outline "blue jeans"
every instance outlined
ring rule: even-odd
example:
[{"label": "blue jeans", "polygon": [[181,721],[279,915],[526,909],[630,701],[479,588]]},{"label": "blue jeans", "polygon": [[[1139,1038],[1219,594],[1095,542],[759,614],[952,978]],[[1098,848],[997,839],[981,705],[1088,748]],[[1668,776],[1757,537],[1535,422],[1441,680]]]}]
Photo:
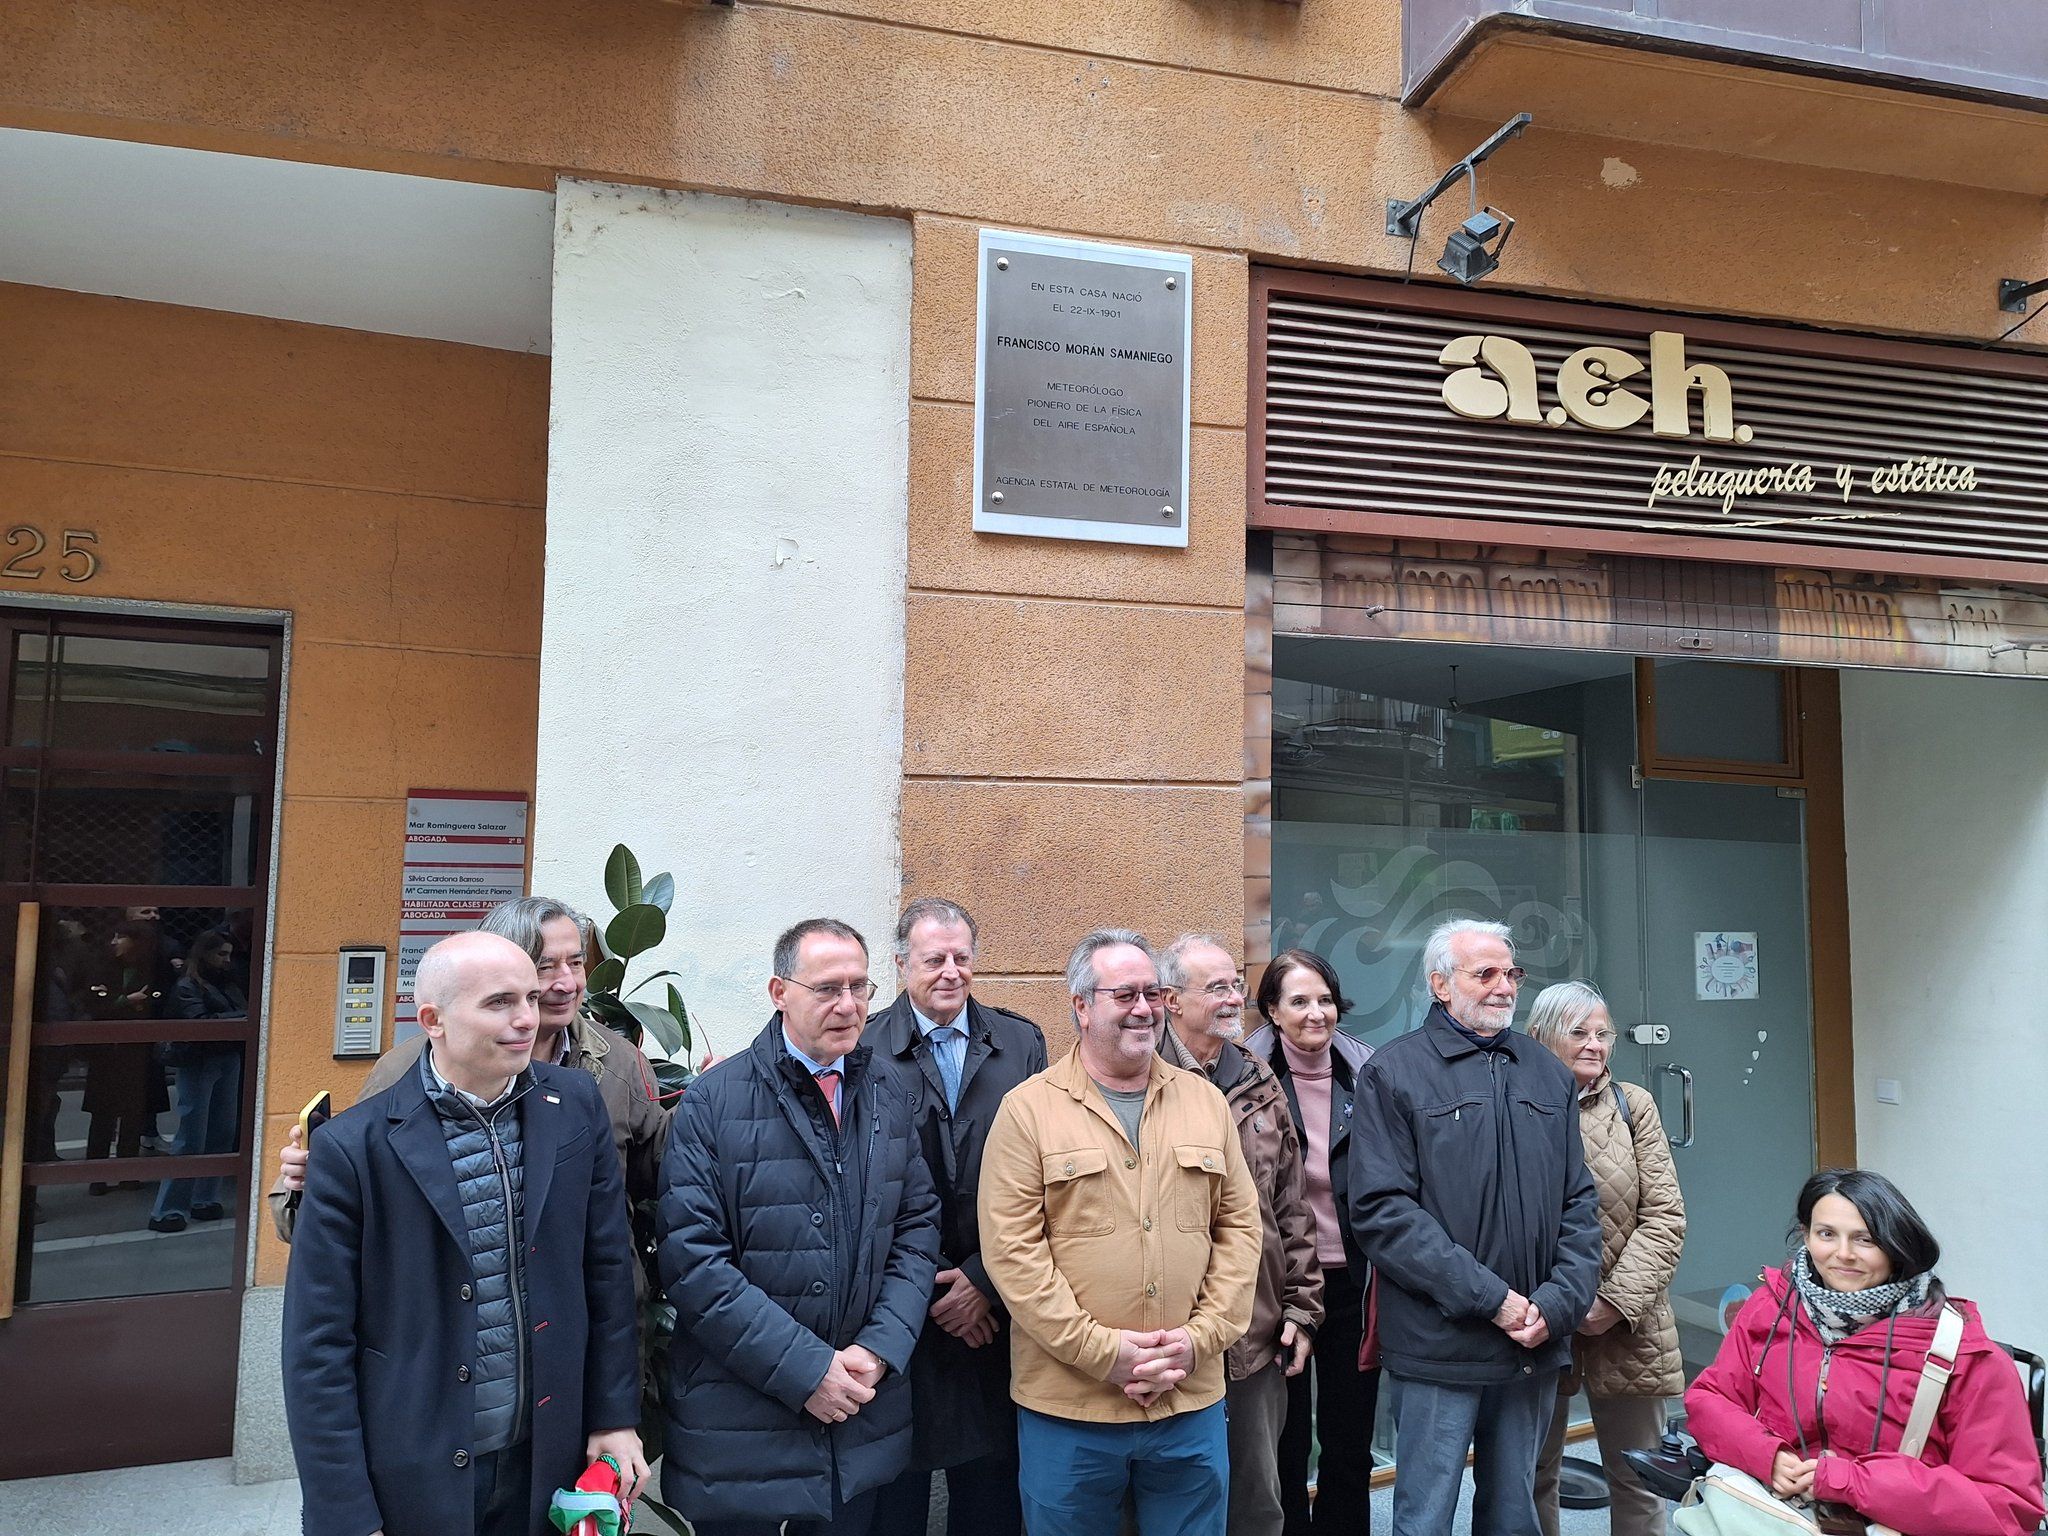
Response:
[{"label": "blue jeans", "polygon": [[[234,1150],[239,1120],[241,1049],[233,1047],[205,1055],[193,1064],[173,1067],[174,1100],[178,1121],[171,1148],[172,1155],[204,1155]],[[153,1217],[188,1214],[194,1204],[219,1203],[219,1178],[162,1180],[152,1211]]]},{"label": "blue jeans", "polygon": [[1028,1536],[1118,1536],[1126,1492],[1132,1493],[1139,1536],[1226,1536],[1228,1465],[1225,1406],[1221,1400],[1207,1408],[1151,1422],[1096,1423],[1062,1419],[1019,1408],[1020,1494]]},{"label": "blue jeans", "polygon": [[1397,1378],[1397,1436],[1392,1536],[1449,1536],[1461,1492],[1466,1448],[1472,1448],[1475,1495],[1471,1529],[1486,1536],[1540,1536],[1532,1488],[1536,1462],[1556,1392],[1556,1372],[1544,1371],[1485,1386],[1456,1386]]}]

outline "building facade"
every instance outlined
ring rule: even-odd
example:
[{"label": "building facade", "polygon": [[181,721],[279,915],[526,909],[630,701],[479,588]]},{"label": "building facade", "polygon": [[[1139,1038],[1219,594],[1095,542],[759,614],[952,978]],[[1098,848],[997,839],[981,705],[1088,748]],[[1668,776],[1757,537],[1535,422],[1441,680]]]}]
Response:
[{"label": "building facade", "polygon": [[[1367,1035],[1407,1022],[1418,929],[1449,910],[1507,919],[1539,978],[1592,973],[1633,1028],[1617,1064],[1664,1095],[1697,1219],[1681,1309],[1697,1354],[1818,1159],[1886,1167],[1935,1219],[1954,1286],[2018,1336],[2043,1242],[2014,1169],[2039,1166],[2040,1011],[2009,939],[2048,921],[2048,533],[2037,483],[2047,341],[1998,308],[1999,279],[2048,276],[2048,52],[2008,3],[1865,0],[1818,6],[1466,4],[1419,0],[708,3],[649,0],[134,6],[25,0],[0,21],[0,246],[0,484],[9,495],[6,898],[17,912],[4,1189],[14,1274],[0,1372],[70,1368],[0,1476],[229,1453],[251,1478],[286,1470],[275,1390],[281,1247],[254,1219],[279,1144],[316,1089],[350,1101],[367,1063],[334,1056],[341,951],[397,948],[409,797],[424,788],[532,796],[530,886],[602,908],[602,860],[619,840],[678,882],[664,960],[720,1050],[757,1029],[774,933],[825,910],[882,939],[905,893],[954,895],[983,923],[978,991],[1065,1034],[1064,953],[1092,925],[1242,933],[1249,966],[1298,941],[1336,957]],[[1183,252],[1192,259],[1187,547],[1160,549],[974,532],[976,340],[985,228]],[[1386,217],[1520,111],[1535,124],[1480,168],[1478,198],[1517,220],[1498,272],[1461,291],[1433,266],[1467,199],[1450,191],[1411,243]],[[219,1218],[164,1231],[140,1133],[172,1134],[205,1061],[233,1061],[234,1134],[172,1145],[192,1178],[222,1177]],[[202,934],[227,933],[243,1014],[195,1018],[167,1005]]]}]

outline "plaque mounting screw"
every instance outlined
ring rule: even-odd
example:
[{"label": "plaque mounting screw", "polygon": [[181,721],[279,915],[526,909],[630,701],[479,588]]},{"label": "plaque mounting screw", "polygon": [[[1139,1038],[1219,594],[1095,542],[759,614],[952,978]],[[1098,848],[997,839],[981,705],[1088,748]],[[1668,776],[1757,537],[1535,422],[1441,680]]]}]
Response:
[{"label": "plaque mounting screw", "polygon": [[996,265],[998,270],[1007,270],[1009,265],[1008,258],[999,256],[997,260]]},{"label": "plaque mounting screw", "polygon": [[1177,278],[1174,276],[1168,276],[1165,280],[1165,287],[1169,290],[1174,290],[1177,286]]},{"label": "plaque mounting screw", "polygon": [[1165,519],[1172,519],[1174,515],[1174,508],[1170,505],[1163,505],[1161,511],[1161,516]]},{"label": "plaque mounting screw", "polygon": [[996,491],[991,493],[990,502],[999,504],[1003,502],[1004,496],[1001,491]]}]

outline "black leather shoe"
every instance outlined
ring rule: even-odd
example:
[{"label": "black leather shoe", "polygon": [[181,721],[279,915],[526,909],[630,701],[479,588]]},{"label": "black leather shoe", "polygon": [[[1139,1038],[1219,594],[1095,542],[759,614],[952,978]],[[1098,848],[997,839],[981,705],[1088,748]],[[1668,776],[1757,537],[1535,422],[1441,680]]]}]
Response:
[{"label": "black leather shoe", "polygon": [[173,1212],[160,1217],[152,1216],[147,1223],[149,1230],[160,1233],[173,1233],[185,1230],[188,1221],[184,1215]]}]

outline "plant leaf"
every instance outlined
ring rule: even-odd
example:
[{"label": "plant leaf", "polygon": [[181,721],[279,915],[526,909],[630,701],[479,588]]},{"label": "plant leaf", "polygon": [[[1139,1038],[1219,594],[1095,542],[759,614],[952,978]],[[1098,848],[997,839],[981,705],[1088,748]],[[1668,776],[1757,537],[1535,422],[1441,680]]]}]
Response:
[{"label": "plant leaf", "polygon": [[637,981],[629,991],[629,995],[637,992],[650,983],[666,977],[680,977],[681,973],[667,969],[652,973]]},{"label": "plant leaf", "polygon": [[692,1033],[688,1013],[683,999],[677,988],[671,983],[667,989],[669,1011],[678,1024],[682,1039],[682,1046],[685,1052],[693,1050]]},{"label": "plant leaf", "polygon": [[623,961],[630,960],[661,943],[666,934],[667,916],[658,908],[641,902],[624,907],[612,920],[605,930],[605,946],[610,953]]},{"label": "plant leaf", "polygon": [[671,1055],[684,1044],[677,1030],[676,1022],[666,1010],[651,1004],[630,1002],[625,1005],[642,1027],[661,1047],[663,1053]]},{"label": "plant leaf", "polygon": [[665,1059],[657,1059],[649,1063],[654,1076],[657,1096],[663,1106],[672,1105],[685,1088],[697,1075],[686,1063]]},{"label": "plant leaf", "polygon": [[670,912],[675,892],[675,883],[672,874],[662,873],[654,876],[646,881],[641,900],[660,909],[665,913]]},{"label": "plant leaf", "polygon": [[624,982],[626,970],[625,960],[609,955],[588,972],[587,985],[589,993],[614,994]]},{"label": "plant leaf", "polygon": [[591,993],[587,995],[586,1002],[593,1016],[637,1046],[641,1043],[642,1029],[639,1021],[626,1005],[610,994]]},{"label": "plant leaf", "polygon": [[615,909],[624,910],[643,901],[643,891],[640,867],[636,858],[622,842],[614,846],[606,864],[604,878],[607,895]]}]

